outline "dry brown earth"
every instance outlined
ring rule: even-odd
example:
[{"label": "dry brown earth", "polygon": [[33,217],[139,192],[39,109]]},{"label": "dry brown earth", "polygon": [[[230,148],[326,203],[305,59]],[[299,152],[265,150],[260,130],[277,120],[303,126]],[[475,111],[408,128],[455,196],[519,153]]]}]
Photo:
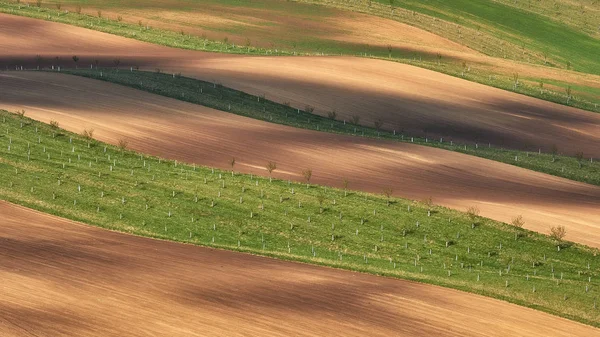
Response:
[{"label": "dry brown earth", "polygon": [[302,180],[301,169],[310,168],[314,171],[313,183],[342,187],[342,177],[350,179],[350,188],[378,193],[391,186],[397,196],[420,200],[431,197],[435,203],[464,211],[467,207],[476,205],[484,216],[507,222],[520,213],[524,216],[527,228],[545,233],[554,225],[565,225],[568,232],[567,239],[600,248],[600,187],[567,180],[475,157],[428,147],[310,131],[255,120],[99,81],[61,74],[34,72],[0,72],[0,107],[12,110],[25,109],[27,116],[45,122],[58,121],[62,127],[75,132],[90,128],[96,129],[94,135],[100,140],[116,144],[120,138],[127,138],[132,149],[159,156],[228,169],[228,161],[233,155],[237,162],[236,169],[248,173],[267,174],[264,168],[267,161],[276,161],[278,168],[275,177],[285,179]]},{"label": "dry brown earth", "polygon": [[30,210],[0,201],[0,281],[0,335],[5,337],[30,336],[277,336],[500,336],[598,336],[598,329],[527,308],[480,296],[434,286],[254,256],[250,255],[143,238],[103,230]]},{"label": "dry brown earth", "polygon": [[[81,59],[80,64],[89,65],[96,57],[105,66],[112,66],[113,59],[120,58],[123,65],[139,65],[146,69],[181,72],[187,75],[211,81],[255,94],[266,94],[267,98],[304,108],[307,104],[317,107],[316,112],[322,114],[335,109],[340,117],[348,119],[351,115],[360,115],[363,123],[370,126],[378,117],[384,121],[384,128],[400,130],[413,134],[464,141],[491,143],[497,146],[534,150],[541,148],[548,151],[555,143],[561,152],[572,154],[582,150],[586,156],[600,157],[600,115],[539,100],[407,65],[383,61],[348,57],[257,57],[238,55],[215,54],[180,50],[157,46],[72,26],[20,17],[0,15],[0,64],[34,64],[37,53],[45,58],[46,62],[72,66],[71,56],[77,54]],[[532,68],[532,73],[543,69]]]}]

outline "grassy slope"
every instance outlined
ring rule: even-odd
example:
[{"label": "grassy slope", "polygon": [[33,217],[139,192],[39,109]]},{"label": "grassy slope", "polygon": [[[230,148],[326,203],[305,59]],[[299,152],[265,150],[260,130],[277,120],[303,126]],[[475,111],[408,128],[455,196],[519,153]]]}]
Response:
[{"label": "grassy slope", "polygon": [[589,35],[596,38],[600,38],[600,2],[593,0],[573,0],[565,1],[547,0],[525,1],[503,0],[495,0],[507,5],[519,8],[523,10],[541,15],[551,20],[565,24],[577,30],[584,32]]},{"label": "grassy slope", "polygon": [[[555,21],[549,20],[544,16],[504,4],[491,1],[455,0],[451,1],[437,0],[403,0],[397,2],[397,6],[473,28],[479,27],[504,40],[537,52],[545,52],[562,61],[562,67],[566,66],[566,62],[570,61],[576,70],[587,73],[600,74],[600,62],[598,62],[598,50],[600,50],[600,40],[567,25]],[[390,1],[377,0],[388,5]]]},{"label": "grassy slope", "polygon": [[[65,23],[158,44],[180,48],[221,52],[266,55],[292,55],[297,50],[311,54],[315,53],[360,55],[388,59],[388,47],[375,44],[371,46],[333,41],[323,37],[306,39],[299,35],[295,35],[280,27],[274,30],[274,35],[263,36],[263,39],[270,39],[279,46],[287,47],[287,51],[274,46],[267,48],[247,48],[239,40],[236,46],[187,34],[181,35],[179,31],[170,31],[153,28],[147,29],[134,24],[116,21],[115,18],[97,18],[87,15],[78,15],[72,12],[59,14],[56,8],[44,8],[28,7],[0,1],[0,12],[15,14]],[[442,62],[438,62],[436,55],[404,50],[394,50],[391,55],[393,60],[441,72],[476,82],[507,90],[514,90],[512,75],[512,71],[499,73],[487,64],[469,64],[470,71],[465,72],[462,60],[444,58]],[[437,34],[456,40],[475,49],[479,46],[491,55],[499,56],[503,53],[522,61],[543,62],[541,54],[521,53],[520,46],[507,44],[488,34],[481,34],[474,29],[465,28],[456,36],[454,24],[444,23],[435,18],[422,15],[416,19],[411,15],[392,16],[393,19],[432,31]],[[600,95],[593,94],[597,88],[565,82],[541,93],[537,88],[538,79],[528,83],[523,82],[516,90],[517,92],[561,104],[566,104],[565,88],[569,86],[573,87],[573,96],[568,105],[591,111],[600,112]],[[69,4],[81,3],[100,8],[138,8],[142,4],[132,0],[125,5],[120,3],[72,0]],[[189,11],[196,7],[181,6],[181,1],[169,0],[152,9],[160,10],[166,8],[172,11]],[[319,6],[294,5],[306,16],[302,19],[319,20]],[[243,5],[253,9],[261,9],[266,0],[255,2],[241,2],[235,6]],[[345,8],[349,5],[339,0],[328,0],[327,4],[320,0],[309,0],[319,3]],[[379,7],[373,6],[373,10],[366,7],[349,8],[387,17],[374,9]],[[275,14],[290,9],[288,4],[276,8]],[[220,0],[213,0],[209,4],[234,5]],[[188,28],[185,22],[176,21],[174,27]],[[172,2],[180,5],[174,8],[166,7]],[[439,25],[439,29],[432,29],[431,25]],[[384,13],[389,16],[389,9],[384,9]],[[551,82],[551,79],[541,78],[545,82]]]},{"label": "grassy slope", "polygon": [[384,131],[379,132],[371,127],[352,124],[330,119],[263,99],[258,100],[257,97],[219,85],[181,76],[152,72],[106,69],[95,70],[83,69],[76,70],[72,69],[61,71],[70,74],[112,82],[157,94],[265,121],[313,130],[416,143],[477,156],[533,170],[595,185],[600,185],[600,162],[583,161],[581,169],[576,158],[558,155],[553,163],[551,154],[542,154],[484,146],[469,145],[429,139],[413,138],[409,135]]},{"label": "grassy slope", "polygon": [[[566,242],[559,252],[554,241],[545,236],[479,217],[469,218],[463,213],[401,199],[393,199],[388,207],[385,197],[350,191],[347,195],[341,190],[255,177],[173,162],[126,151],[72,134],[29,119],[2,112],[0,142],[0,198],[50,213],[102,227],[146,236],[242,251],[436,284],[495,297],[580,321],[600,327],[600,313],[594,306],[599,292],[597,250]],[[318,204],[322,195],[322,213]]]}]

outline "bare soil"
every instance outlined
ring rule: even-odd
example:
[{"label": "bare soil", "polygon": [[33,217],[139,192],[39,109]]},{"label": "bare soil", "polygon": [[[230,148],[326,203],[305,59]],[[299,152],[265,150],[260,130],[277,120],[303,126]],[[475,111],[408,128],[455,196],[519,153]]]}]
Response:
[{"label": "bare soil", "polygon": [[[35,66],[35,55],[42,55],[44,65],[52,64],[73,67],[72,55],[80,56],[79,66],[88,66],[97,58],[102,66],[113,66],[113,59],[120,59],[122,67],[139,66],[144,69],[181,72],[185,75],[219,83],[281,102],[289,102],[296,107],[314,106],[316,113],[325,115],[327,111],[336,110],[340,119],[348,119],[353,115],[361,115],[361,123],[370,126],[376,119],[381,119],[385,129],[433,138],[469,142],[534,151],[549,151],[554,143],[561,153],[572,154],[582,151],[586,157],[600,157],[600,115],[493,88],[408,65],[376,60],[345,57],[263,57],[205,53],[166,48],[67,25],[0,14],[0,64],[8,68],[20,64]],[[534,71],[546,71],[540,67]]]},{"label": "bare soil", "polygon": [[598,329],[523,307],[484,297],[439,287],[237,253],[132,236],[99,229],[34,211],[0,201],[0,278],[2,282],[0,293],[0,335],[7,337],[28,336],[368,336],[593,336],[598,335]]}]

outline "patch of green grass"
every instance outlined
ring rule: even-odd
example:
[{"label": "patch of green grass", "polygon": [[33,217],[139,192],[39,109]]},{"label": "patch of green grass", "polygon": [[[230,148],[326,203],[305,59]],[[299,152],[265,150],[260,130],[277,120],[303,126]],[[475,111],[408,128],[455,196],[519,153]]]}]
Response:
[{"label": "patch of green grass", "polygon": [[[513,6],[494,1],[455,0],[451,1],[439,0],[410,0],[394,1],[393,8],[400,8],[418,14],[403,17],[391,13],[390,0],[375,0],[378,6],[347,6],[351,8],[360,8],[361,11],[402,21],[421,27],[420,17],[424,15],[478,31],[486,33],[510,44],[505,47],[518,50],[503,51],[479,48],[476,44],[468,45],[485,54],[497,57],[503,57],[507,54],[517,54],[524,50],[534,51],[539,54],[545,54],[559,62],[561,68],[567,68],[567,62],[570,62],[570,67],[578,71],[594,74],[600,74],[600,65],[597,53],[600,48],[600,40],[580,31],[575,28],[557,21],[549,19],[545,16]],[[433,32],[446,37],[462,44],[469,43],[443,29]],[[338,5],[344,8],[344,1],[328,0],[307,0],[311,3],[318,3],[326,5]]]},{"label": "patch of green grass", "polygon": [[[409,50],[392,50],[392,59],[388,58],[387,46],[374,46],[330,40],[326,37],[288,40],[288,37],[281,37],[270,42],[288,47],[283,49],[274,45],[270,48],[247,47],[242,44],[225,43],[187,34],[184,28],[184,33],[160,29],[121,22],[105,17],[101,18],[72,12],[59,11],[54,8],[25,6],[21,4],[0,2],[0,12],[69,24],[151,43],[177,48],[215,52],[257,55],[350,55],[383,59],[405,63],[503,89],[512,91],[513,85],[509,75],[500,75],[477,69],[477,65],[473,65],[473,69],[465,75],[462,60],[445,58],[439,63],[435,54],[419,53]],[[572,86],[574,96],[568,105],[579,108],[600,113],[598,102],[600,95],[583,95],[586,91],[593,92],[594,88]],[[519,87],[514,91],[520,93],[561,104],[566,104],[565,93],[548,91],[542,92],[524,85]],[[401,16],[401,17],[392,16],[393,19],[414,24],[418,27],[421,19]],[[228,28],[217,28],[218,32],[241,33],[240,26],[232,26]],[[323,7],[296,4],[298,8],[308,7],[316,12]],[[345,7],[336,2],[326,2],[330,6]],[[107,8],[123,6],[119,3],[109,3]],[[135,8],[142,3],[128,2],[128,6]],[[491,55],[499,56],[500,51],[493,52],[489,49]],[[287,5],[276,10],[290,10]],[[444,30],[435,33],[444,36]],[[516,50],[516,55],[522,56],[520,50]],[[371,12],[361,7],[357,10]],[[486,37],[478,37],[486,41],[490,39]],[[322,0],[310,0],[318,3]],[[374,11],[375,15],[384,15]],[[313,15],[309,11],[305,15]],[[92,6],[97,2],[90,2]],[[493,46],[500,45],[496,42]],[[205,28],[211,30],[216,28]]]},{"label": "patch of green grass", "polygon": [[600,289],[597,250],[566,242],[558,243],[546,236],[483,218],[423,203],[356,192],[252,176],[165,160],[121,149],[26,118],[1,111],[0,119],[0,198],[46,212],[93,225],[139,235],[259,254],[441,285],[502,299],[600,327],[600,311],[595,305]]},{"label": "patch of green grass", "polygon": [[362,125],[354,125],[347,121],[334,120],[299,109],[297,109],[220,85],[185,77],[180,75],[130,70],[100,69],[68,69],[61,72],[123,85],[172,98],[213,108],[264,121],[318,131],[407,142],[473,155],[569,179],[600,186],[600,162],[586,159],[579,162],[576,158],[552,154],[503,149],[481,144],[460,144],[443,140],[425,139],[375,128]]}]

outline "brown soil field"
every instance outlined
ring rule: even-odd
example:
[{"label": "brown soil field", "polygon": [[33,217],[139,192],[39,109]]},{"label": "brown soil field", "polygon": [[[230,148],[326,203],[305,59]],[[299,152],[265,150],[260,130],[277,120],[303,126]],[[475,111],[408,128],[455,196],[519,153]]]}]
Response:
[{"label": "brown soil field", "polygon": [[598,329],[551,315],[490,298],[434,286],[232,252],[144,238],[103,230],[0,201],[0,278],[2,282],[0,293],[0,335],[6,337],[29,336],[348,336],[593,336],[600,334]]},{"label": "brown soil field", "polygon": [[120,138],[127,138],[132,149],[158,156],[227,169],[232,156],[236,158],[236,171],[267,175],[264,167],[267,161],[276,161],[278,167],[275,177],[303,181],[301,170],[310,167],[313,172],[313,183],[342,187],[342,178],[349,178],[351,189],[380,193],[387,187],[393,187],[396,196],[419,200],[431,197],[435,203],[464,211],[468,206],[478,206],[483,216],[507,222],[517,215],[523,215],[527,228],[546,233],[551,225],[566,225],[569,240],[600,248],[600,187],[584,184],[467,155],[423,146],[312,131],[259,121],[196,105],[100,81],[67,75],[43,72],[0,72],[0,107],[12,110],[25,109],[27,116],[47,123],[51,120],[57,120],[62,127],[74,132],[80,132],[93,127],[96,139],[116,144]]},{"label": "brown soil field", "polygon": [[554,143],[562,153],[573,154],[582,150],[586,157],[600,157],[600,115],[512,93],[408,65],[377,60],[348,57],[265,57],[217,54],[180,50],[157,46],[72,26],[0,14],[0,64],[17,64],[34,65],[37,53],[46,59],[46,63],[74,67],[71,56],[77,54],[81,59],[80,64],[88,65],[97,58],[106,66],[112,66],[112,59],[120,58],[123,66],[138,65],[145,69],[181,72],[185,75],[216,82],[254,94],[265,94],[267,98],[302,108],[306,105],[314,106],[319,114],[335,109],[340,117],[347,119],[352,115],[360,115],[362,124],[371,125],[375,119],[382,119],[385,129],[394,129],[415,135],[426,135],[432,138],[443,137],[448,140],[488,143],[498,146],[536,151],[540,148],[548,151]]}]

